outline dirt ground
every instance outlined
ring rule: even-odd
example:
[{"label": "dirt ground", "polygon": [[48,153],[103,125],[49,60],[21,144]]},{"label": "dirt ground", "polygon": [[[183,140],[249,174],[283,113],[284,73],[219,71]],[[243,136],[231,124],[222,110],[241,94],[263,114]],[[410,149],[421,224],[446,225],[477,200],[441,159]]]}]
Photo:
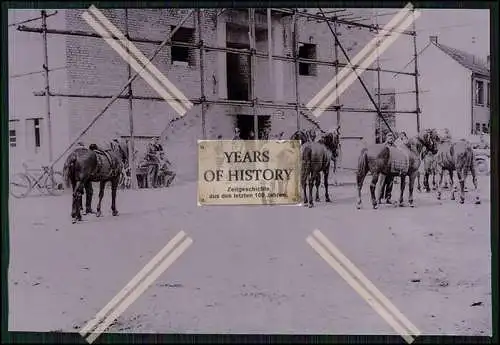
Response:
[{"label": "dirt ground", "polygon": [[[436,200],[435,193],[416,193],[416,208],[396,208],[384,205],[378,210],[371,209],[366,185],[363,210],[355,209],[356,186],[349,184],[331,188],[332,204],[321,202],[315,208],[266,206],[198,207],[196,203],[196,183],[187,183],[160,190],[118,191],[119,217],[110,215],[110,193],[104,196],[104,217],[84,216],[84,222],[73,225],[70,219],[70,196],[10,199],[10,259],[9,286],[10,310],[9,329],[19,331],[77,331],[112,299],[159,250],[182,229],[195,241],[165,273],[121,315],[109,331],[179,333],[397,334],[304,240],[315,229],[320,229],[424,335],[491,335],[491,274],[489,177],[480,177],[482,205],[474,205],[469,195],[464,206],[450,200],[448,195],[441,201]],[[400,188],[395,184],[395,195]]]}]

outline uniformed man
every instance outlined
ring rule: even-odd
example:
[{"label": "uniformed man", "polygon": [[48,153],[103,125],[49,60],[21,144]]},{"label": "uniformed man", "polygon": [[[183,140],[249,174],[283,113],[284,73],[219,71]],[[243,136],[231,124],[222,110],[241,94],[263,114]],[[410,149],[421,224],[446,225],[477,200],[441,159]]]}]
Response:
[{"label": "uniformed man", "polygon": [[[380,204],[382,198],[384,198],[386,203],[388,204],[392,204],[391,197],[393,186],[394,181],[394,177],[390,175],[385,175],[387,176],[383,176],[383,180],[379,197],[379,202]],[[386,139],[384,143],[386,146],[390,148],[395,146],[395,140],[394,136],[391,132],[386,135]]]},{"label": "uniformed man", "polygon": [[241,140],[240,133],[240,129],[236,127],[234,130],[234,135],[232,140]]}]

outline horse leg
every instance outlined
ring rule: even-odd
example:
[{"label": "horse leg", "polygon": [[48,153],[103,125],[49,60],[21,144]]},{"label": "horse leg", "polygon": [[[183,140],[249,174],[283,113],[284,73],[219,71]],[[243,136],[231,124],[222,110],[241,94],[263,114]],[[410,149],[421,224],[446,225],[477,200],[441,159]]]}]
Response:
[{"label": "horse leg", "polygon": [[[462,169],[457,169],[457,176],[459,181],[460,191],[460,201],[459,199],[460,204],[463,204],[465,200],[465,179],[467,175],[467,171],[466,170],[462,171]],[[453,188],[453,199],[451,200],[454,200],[454,195],[455,191]]]},{"label": "horse leg", "polygon": [[435,190],[437,189],[436,176],[436,171],[432,171],[432,187],[433,185],[432,189]]},{"label": "horse leg", "polygon": [[[421,175],[420,172],[418,172],[416,173],[417,187],[417,191],[420,192],[421,192],[421,188],[420,175]],[[425,181],[424,183],[424,188],[425,186]]]},{"label": "horse leg", "polygon": [[405,175],[401,175],[400,178],[400,190],[399,205],[400,207],[404,207],[404,192],[406,184],[406,177]]},{"label": "horse leg", "polygon": [[72,184],[72,191],[73,189],[72,198],[72,210],[71,215],[72,219],[72,223],[76,223],[77,219],[78,212],[80,208],[78,196],[78,193],[77,193],[80,182],[78,181],[74,181],[73,179]]},{"label": "horse leg", "polygon": [[303,193],[304,205],[305,206],[309,205],[308,204],[307,187],[307,182],[309,173],[305,171],[304,170],[301,174],[301,184]]},{"label": "horse leg", "polygon": [[309,179],[308,187],[309,195],[309,203],[308,207],[311,208],[314,206],[313,197],[313,188],[314,184],[317,179],[316,173],[311,173],[311,175]]},{"label": "horse leg", "polygon": [[481,202],[479,194],[478,184],[476,172],[475,167],[476,166],[472,165],[471,170],[472,180],[474,187],[475,200],[475,204],[481,204]]},{"label": "horse leg", "polygon": [[430,173],[429,171],[425,171],[424,176],[424,187],[427,193],[431,192],[429,182]]},{"label": "horse leg", "polygon": [[92,183],[91,181],[87,181],[85,184],[85,189],[86,205],[85,210],[86,208],[86,214],[92,214],[93,212],[91,206],[93,194],[93,188]]},{"label": "horse leg", "polygon": [[335,159],[337,158],[333,159],[333,167],[332,171],[333,177],[333,182],[334,186],[336,186],[338,185],[337,176],[336,169],[337,171],[337,159]]},{"label": "horse leg", "polygon": [[[453,170],[448,170],[449,177],[450,183],[451,196],[451,200],[455,200],[455,193],[457,190],[457,189],[454,182],[453,174]],[[458,175],[458,169],[457,171],[457,177]]]},{"label": "horse leg", "polygon": [[437,199],[440,200],[441,200],[442,190],[442,186],[444,174],[444,170],[442,169],[440,169],[438,173],[439,173],[439,179],[437,187]]},{"label": "horse leg", "polygon": [[378,197],[377,199],[379,204],[383,203],[382,202],[382,198],[383,198],[385,194],[385,190],[387,185],[387,183],[386,179],[388,179],[388,176],[383,174],[378,175],[381,176],[380,179],[381,180],[380,183],[381,185]]},{"label": "horse leg", "polygon": [[374,209],[376,209],[378,208],[378,204],[376,198],[375,192],[379,177],[379,173],[373,173],[372,180],[370,184],[370,191],[372,204]]},{"label": "horse leg", "polygon": [[413,196],[414,186],[416,175],[415,173],[409,176],[409,195],[408,199],[410,207],[414,207],[414,203]]},{"label": "horse leg", "polygon": [[73,223],[77,222],[82,220],[81,209],[83,189],[84,189],[84,185],[82,181],[78,181],[74,192],[73,195],[74,204],[73,215]]},{"label": "horse leg", "polygon": [[102,215],[101,210],[101,205],[104,194],[104,192],[106,181],[100,181],[100,186],[98,203],[97,207],[96,216],[99,217]]},{"label": "horse leg", "polygon": [[318,173],[315,179],[316,195],[315,200],[316,202],[320,202],[319,191],[320,186],[321,182],[321,173]]},{"label": "horse leg", "polygon": [[328,184],[329,173],[329,169],[326,169],[324,175],[324,179],[325,197],[325,202],[329,203],[331,200],[329,195]]},{"label": "horse leg", "polygon": [[118,177],[117,177],[111,180],[111,193],[112,201],[111,205],[112,215],[114,216],[118,216],[119,213],[118,212],[116,206],[116,198],[119,179]]},{"label": "horse leg", "polygon": [[365,179],[367,173],[363,171],[361,172],[358,171],[356,178],[357,178],[357,185],[358,195],[357,206],[356,204],[357,209],[361,209],[362,205],[362,188],[364,183],[364,179]]}]

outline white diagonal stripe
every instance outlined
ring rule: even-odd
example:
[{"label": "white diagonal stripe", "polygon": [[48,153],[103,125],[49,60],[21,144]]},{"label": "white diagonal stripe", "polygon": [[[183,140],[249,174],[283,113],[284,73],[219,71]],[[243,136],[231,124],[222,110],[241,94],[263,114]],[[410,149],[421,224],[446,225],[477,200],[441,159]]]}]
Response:
[{"label": "white diagonal stripe", "polygon": [[180,231],[175,237],[171,239],[163,249],[145,266],[100,312],[91,320],[87,324],[79,333],[84,336],[99,323],[103,320],[105,316],[135,288],[139,282],[143,280],[150,272],[186,235],[184,231]]},{"label": "white diagonal stripe", "polygon": [[[358,65],[360,61],[364,59],[369,53],[375,49],[379,41],[386,38],[409,12],[413,7],[411,3],[409,3],[395,16],[384,27],[351,61],[351,65]],[[337,83],[341,81],[350,72],[352,72],[349,65],[343,68],[320,92],[307,103],[307,108],[314,108],[317,103],[328,94],[330,93]]]},{"label": "white diagonal stripe", "polygon": [[325,250],[312,236],[307,236],[306,242],[336,271],[381,317],[399,334],[410,344],[415,340],[394,318],[380,303],[363,288],[363,286],[352,277],[347,270],[342,267],[340,263]]},{"label": "white diagonal stripe", "polygon": [[94,28],[103,38],[124,60],[128,62],[135,71],[143,78],[156,91],[182,116],[188,111],[179,104],[171,99],[173,99],[172,95],[151,76],[148,71],[141,67],[133,57],[125,51],[125,49],[113,39],[105,29],[98,23],[86,12],[81,15],[87,22],[90,26]]},{"label": "white diagonal stripe", "polygon": [[[351,70],[347,78],[340,84],[335,92],[330,94],[313,112],[316,117],[320,116],[324,110],[330,106],[335,100],[338,97],[357,79],[358,75],[361,75],[375,60],[379,54],[381,54],[389,48],[397,39],[402,34],[399,32],[393,32],[391,36],[382,42],[377,50],[375,50],[361,63],[360,68],[358,73]],[[410,16],[397,28],[404,30],[409,26],[420,16],[421,12],[416,12],[414,16]]]},{"label": "white diagonal stripe", "polygon": [[108,328],[113,321],[117,318],[158,278],[189,246],[193,243],[192,238],[188,237],[153,271],[110,315],[100,324],[94,332],[85,339],[90,344],[106,329]]},{"label": "white diagonal stripe", "polygon": [[365,277],[361,271],[322,233],[317,229],[313,231],[313,235],[328,249],[333,256],[345,266],[347,270],[362,283],[364,284],[365,288],[381,302],[402,324],[416,336],[420,335],[420,331],[379,291],[369,279]]},{"label": "white diagonal stripe", "polygon": [[141,62],[142,62],[146,69],[150,71],[152,75],[156,76],[170,92],[176,96],[179,101],[183,103],[185,107],[189,109],[193,107],[193,103],[191,103],[179,89],[166,78],[162,72],[158,70],[154,64],[131,42],[124,35],[112,22],[108,20],[106,16],[93,5],[89,9],[89,10],[107,29],[117,37],[124,46],[128,47],[130,52]]}]

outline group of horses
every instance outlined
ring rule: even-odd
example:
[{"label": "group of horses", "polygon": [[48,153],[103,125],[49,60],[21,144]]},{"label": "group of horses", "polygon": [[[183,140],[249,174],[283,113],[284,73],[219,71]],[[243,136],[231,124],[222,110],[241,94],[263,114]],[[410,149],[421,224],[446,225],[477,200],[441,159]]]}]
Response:
[{"label": "group of horses", "polygon": [[[460,204],[465,202],[465,182],[469,172],[472,176],[475,194],[475,203],[480,204],[472,145],[467,140],[449,141],[443,140],[433,128],[423,131],[412,137],[405,143],[396,147],[390,147],[385,144],[374,144],[363,148],[358,159],[356,178],[358,195],[356,208],[361,209],[362,203],[361,193],[365,177],[371,172],[370,194],[373,208],[377,209],[380,198],[376,198],[375,191],[380,175],[392,178],[398,176],[400,180],[399,206],[404,206],[403,198],[406,185],[406,177],[409,177],[409,206],[414,207],[413,193],[414,183],[420,172],[420,165],[424,164],[424,187],[429,191],[429,175],[434,172],[440,176],[437,185],[437,198],[441,199],[444,171],[448,172],[453,187],[453,173],[456,172],[460,188]],[[111,182],[111,208],[113,216],[117,216],[116,195],[123,168],[128,165],[128,149],[125,141],[113,140],[107,150],[78,147],[69,154],[64,165],[63,172],[67,186],[72,188],[72,214],[73,223],[82,220],[83,200],[84,191],[86,196],[85,213],[93,213],[91,206],[93,193],[92,182],[100,182],[100,187],[96,215],[101,216],[101,206],[106,183]],[[321,131],[320,139],[316,140],[316,131],[312,130],[307,131],[301,130],[295,132],[289,139],[301,141],[301,176],[300,180],[304,206],[313,207],[313,187],[316,186],[315,202],[320,202],[319,191],[322,173],[325,192],[325,201],[330,202],[328,183],[331,164],[335,175],[340,149],[340,132],[338,128],[332,132]],[[455,191],[452,186],[451,198],[455,200]]]},{"label": "group of horses", "polygon": [[[358,159],[358,165],[356,170],[357,198],[357,209],[362,208],[362,189],[366,176],[371,172],[370,195],[373,208],[377,209],[381,195],[377,198],[375,194],[377,184],[381,174],[386,178],[400,177],[400,187],[399,206],[404,206],[404,194],[406,186],[406,176],[409,180],[409,191],[408,202],[410,206],[414,207],[413,191],[416,178],[420,176],[421,164],[424,164],[424,186],[429,191],[429,175],[434,174],[440,175],[437,185],[437,198],[441,200],[444,173],[448,172],[451,185],[451,199],[455,200],[455,193],[453,175],[456,171],[460,188],[460,204],[465,202],[465,182],[470,172],[474,188],[476,205],[480,203],[476,173],[474,163],[474,153],[471,144],[464,139],[453,141],[443,139],[435,129],[427,129],[410,138],[403,144],[392,147],[385,144],[374,144],[363,148]],[[301,158],[302,162],[301,177],[301,184],[304,206],[313,207],[313,186],[316,186],[316,201],[320,202],[319,189],[322,172],[324,184],[326,203],[331,201],[328,189],[328,179],[331,161],[334,165],[334,174],[336,170],[339,148],[339,128],[332,133],[323,133],[320,139],[315,142],[315,131],[297,131],[292,135],[291,140],[301,140]]]}]

